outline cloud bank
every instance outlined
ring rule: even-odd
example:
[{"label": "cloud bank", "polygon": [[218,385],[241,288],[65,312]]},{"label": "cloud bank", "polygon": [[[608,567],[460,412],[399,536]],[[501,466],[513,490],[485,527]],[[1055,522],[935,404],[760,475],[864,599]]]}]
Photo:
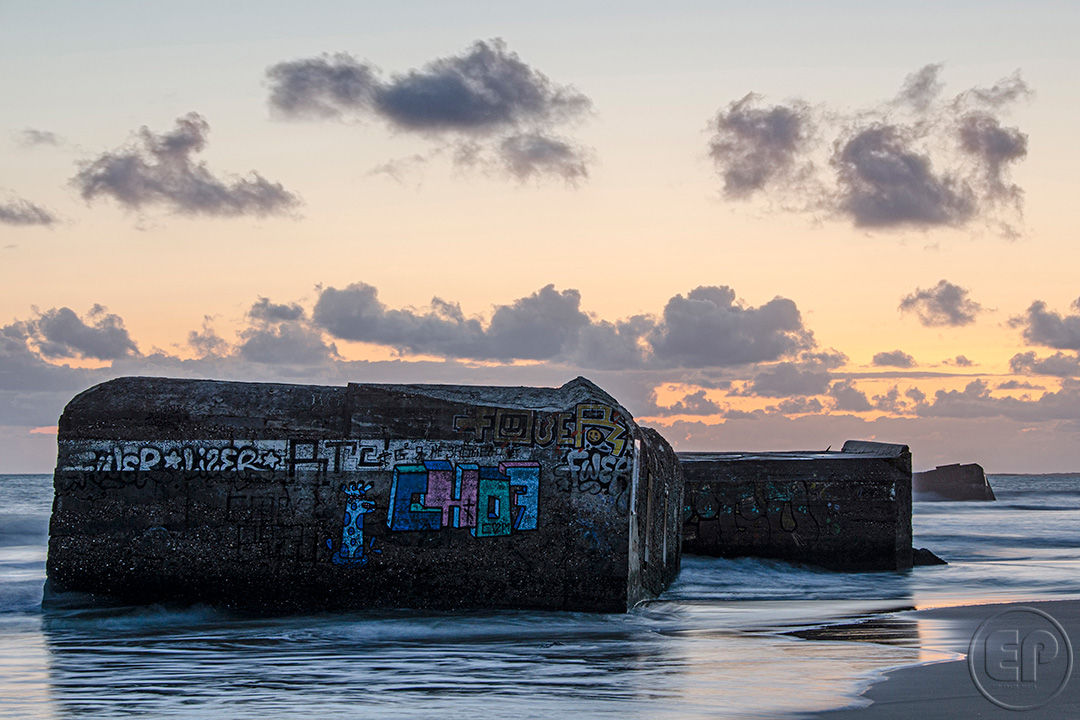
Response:
[{"label": "cloud bank", "polygon": [[795,302],[778,297],[756,308],[738,302],[734,291],[727,286],[701,287],[669,299],[660,317],[641,315],[614,322],[599,320],[582,310],[580,293],[572,289],[557,291],[552,284],[511,304],[496,306],[486,326],[478,317],[467,318],[458,304],[435,297],[427,310],[387,308],[378,298],[376,288],[361,282],[342,288],[324,288],[314,308],[313,321],[335,338],[386,345],[400,352],[482,360],[561,360],[593,368],[716,367],[777,360],[814,346],[813,334],[805,328]]}]

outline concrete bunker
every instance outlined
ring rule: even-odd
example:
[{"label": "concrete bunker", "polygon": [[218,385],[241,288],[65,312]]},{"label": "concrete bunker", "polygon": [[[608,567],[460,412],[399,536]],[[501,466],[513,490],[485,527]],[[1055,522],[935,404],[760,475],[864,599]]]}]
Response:
[{"label": "concrete bunker", "polygon": [[913,493],[917,499],[927,501],[943,500],[964,501],[995,501],[996,497],[981,465],[976,463],[966,464],[955,463],[937,467],[933,470],[913,473]]},{"label": "concrete bunker", "polygon": [[723,557],[756,556],[813,564],[836,570],[900,570],[912,567],[912,496],[911,455],[908,446],[848,440],[841,451],[738,453],[678,453],[686,479],[683,534],[684,553]]},{"label": "concrete bunker", "polygon": [[72,399],[60,419],[47,570],[50,592],[81,591],[137,602],[176,600],[263,610],[349,609],[366,607],[527,608],[620,612],[662,591],[679,571],[683,475],[673,450],[657,432],[637,426],[628,412],[592,382],[580,377],[558,388],[351,384],[341,387],[123,377],[94,387]]}]

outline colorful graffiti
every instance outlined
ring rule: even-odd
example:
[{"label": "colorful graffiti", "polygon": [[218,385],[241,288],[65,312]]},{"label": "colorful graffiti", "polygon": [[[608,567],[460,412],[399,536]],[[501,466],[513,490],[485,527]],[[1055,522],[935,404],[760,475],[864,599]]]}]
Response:
[{"label": "colorful graffiti", "polygon": [[[376,507],[375,502],[366,498],[366,494],[371,488],[371,484],[361,485],[356,483],[341,487],[347,498],[340,548],[332,555],[332,562],[341,565],[362,565],[368,562],[366,551],[364,535],[364,516],[374,511]],[[333,539],[327,539],[327,546],[333,550]],[[374,545],[374,537],[370,542]]]},{"label": "colorful graffiti", "polygon": [[473,463],[452,463],[442,459],[415,464],[399,465],[394,468],[391,486],[387,525],[391,531],[432,531],[444,528],[470,528],[474,537],[508,536],[513,532],[537,529],[540,468],[538,463],[530,461],[504,461],[495,466],[483,466]]}]

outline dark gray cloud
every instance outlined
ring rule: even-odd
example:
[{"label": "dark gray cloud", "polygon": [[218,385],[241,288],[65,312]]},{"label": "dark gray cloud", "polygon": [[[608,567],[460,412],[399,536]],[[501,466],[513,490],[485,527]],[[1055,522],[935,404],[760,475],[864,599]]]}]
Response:
[{"label": "dark gray cloud", "polygon": [[795,303],[789,299],[778,297],[756,308],[744,306],[737,302],[734,290],[726,286],[701,286],[684,296],[676,295],[667,302],[660,324],[648,339],[656,358],[661,364],[685,367],[707,367],[772,361],[814,348],[813,334],[804,327],[800,313]]},{"label": "dark gray cloud", "polygon": [[359,61],[348,53],[337,53],[332,55],[326,54],[319,57],[283,62],[271,66],[266,72],[271,88],[269,103],[272,110],[286,118],[336,118],[353,114],[365,115],[373,109],[376,91],[381,85],[377,68]]},{"label": "dark gray cloud", "polygon": [[832,378],[828,371],[791,362],[782,362],[758,372],[750,382],[740,390],[732,392],[733,395],[749,395],[763,397],[787,397],[819,395],[827,392]]},{"label": "dark gray cloud", "polygon": [[975,363],[963,355],[959,355],[954,358],[943,360],[944,364],[949,365],[954,365],[958,367],[973,367]]},{"label": "dark gray cloud", "polygon": [[977,209],[977,198],[968,183],[951,173],[935,171],[929,155],[917,149],[915,143],[918,137],[908,129],[901,126],[881,123],[858,129],[838,144],[832,161],[837,171],[839,186],[837,209],[851,218],[857,227],[882,228],[907,226],[922,227],[961,225],[973,217]]},{"label": "dark gray cloud", "polygon": [[500,144],[500,156],[508,172],[522,181],[545,175],[560,175],[567,183],[574,184],[588,177],[589,152],[570,141],[537,133],[526,133],[507,137]]},{"label": "dark gray cloud", "polygon": [[979,162],[985,173],[985,183],[988,193],[998,198],[1020,202],[1022,189],[1017,185],[1007,181],[1008,167],[1026,157],[1028,136],[1015,127],[1003,128],[999,119],[985,112],[974,112],[966,115],[961,119],[958,131],[962,149]]},{"label": "dark gray cloud", "polygon": [[1011,75],[998,81],[990,88],[976,87],[962,92],[956,96],[952,103],[952,109],[959,110],[972,108],[995,109],[1001,109],[1022,100],[1028,99],[1034,95],[1034,91],[1023,79],[1018,69]]},{"label": "dark gray cloud", "polygon": [[723,409],[715,402],[707,398],[705,390],[699,390],[685,396],[673,405],[662,409],[664,415],[710,415],[722,413]]},{"label": "dark gray cloud", "polygon": [[840,411],[858,412],[869,411],[873,408],[865,393],[857,388],[852,381],[848,379],[833,383],[828,390],[830,396],[834,398],[834,409]]},{"label": "dark gray cloud", "polygon": [[199,331],[193,330],[189,332],[186,345],[202,358],[226,355],[230,348],[229,343],[218,335],[212,324],[213,317],[209,316],[204,316],[202,327]]},{"label": "dark gray cloud", "polygon": [[842,352],[830,348],[822,351],[808,351],[800,353],[799,357],[803,362],[812,364],[829,369],[836,369],[847,363],[848,357]]},{"label": "dark gray cloud", "polygon": [[1011,380],[1000,383],[997,387],[997,389],[1004,390],[1046,390],[1044,386],[1037,385],[1027,382],[1023,382],[1014,380]]},{"label": "dark gray cloud", "polygon": [[238,347],[239,355],[246,360],[258,363],[308,366],[322,363],[338,356],[335,345],[324,342],[321,332],[303,323],[293,322],[283,322],[261,327],[249,328],[241,332],[241,342]]},{"label": "dark gray cloud", "polygon": [[17,322],[0,328],[0,391],[40,393],[73,392],[84,388],[93,372],[66,366],[48,363],[31,346],[33,328],[28,328],[29,322]]},{"label": "dark gray cloud", "polygon": [[51,211],[44,207],[21,198],[9,196],[7,200],[0,199],[0,224],[19,226],[52,226],[59,222],[59,218]]},{"label": "dark gray cloud", "polygon": [[[1031,344],[1059,349],[1080,350],[1080,314],[1064,315],[1048,310],[1045,301],[1034,301],[1023,316],[1014,318],[1009,322],[1014,326],[1023,328],[1023,338]],[[1073,309],[1080,310],[1080,299],[1073,303]]]},{"label": "dark gray cloud", "polygon": [[703,287],[669,299],[661,318],[642,315],[614,322],[595,319],[581,309],[580,292],[570,289],[559,292],[551,284],[530,296],[496,307],[487,326],[478,318],[466,318],[459,305],[435,297],[429,310],[389,309],[378,299],[375,287],[358,282],[343,289],[329,288],[322,291],[313,313],[314,322],[336,338],[387,345],[401,352],[441,355],[450,358],[560,360],[596,368],[667,367],[703,368],[779,360],[815,346],[811,332],[804,327],[797,307],[793,301],[778,297],[757,308],[737,303],[734,291],[726,287]]},{"label": "dark gray cloud", "polygon": [[911,368],[917,365],[915,359],[910,355],[900,350],[881,352],[873,355],[873,364],[876,366],[884,366],[906,368]]},{"label": "dark gray cloud", "polygon": [[37,312],[35,317],[21,324],[22,332],[31,345],[45,358],[89,358],[101,360],[112,360],[138,354],[137,346],[129,335],[122,320],[118,315],[110,313],[101,305],[95,303],[84,320],[68,307],[55,308],[42,312]]},{"label": "dark gray cloud", "polygon": [[56,146],[61,144],[63,140],[59,135],[53,132],[29,128],[27,128],[17,133],[17,139],[19,143],[25,147],[32,147],[42,145]]},{"label": "dark gray cloud", "polygon": [[896,414],[903,414],[909,411],[911,406],[900,394],[899,387],[894,385],[883,395],[875,395],[871,403],[873,408],[886,412]]},{"label": "dark gray cloud", "polygon": [[1018,353],[1010,359],[1010,368],[1015,373],[1053,376],[1058,377],[1080,377],[1080,356],[1058,352],[1050,356],[1041,358],[1037,357],[1035,352]]},{"label": "dark gray cloud", "polygon": [[909,106],[919,113],[925,113],[940,96],[944,85],[940,78],[943,64],[938,63],[927,65],[906,77],[895,101],[896,103]]},{"label": "dark gray cloud", "polygon": [[254,171],[247,177],[218,178],[195,156],[205,149],[210,128],[206,120],[193,112],[177,119],[174,131],[156,134],[143,126],[129,144],[80,164],[80,169],[71,182],[87,202],[104,197],[109,197],[127,210],[139,210],[152,206],[161,206],[183,215],[226,217],[248,215],[261,216],[289,212],[300,204],[299,197],[285,190],[280,183],[271,182]]},{"label": "dark gray cloud", "polygon": [[954,327],[968,325],[974,322],[976,318],[983,310],[980,304],[970,299],[968,290],[942,279],[936,286],[926,289],[918,288],[912,293],[902,298],[899,307],[900,312],[915,312],[922,325],[929,327],[949,326]]},{"label": "dark gray cloud", "polygon": [[[710,151],[724,180],[725,196],[741,200],[767,189],[793,207],[827,212],[850,221],[857,227],[877,230],[958,227],[979,221],[995,225],[1011,236],[1017,233],[1001,212],[1022,215],[1022,189],[1008,178],[1011,167],[1026,157],[1028,138],[1020,129],[1003,125],[1000,115],[1031,92],[1017,73],[990,88],[971,88],[946,101],[942,96],[941,64],[929,64],[907,77],[895,99],[859,112],[815,111],[803,100],[762,108],[760,96],[751,93],[718,113]],[[815,163],[813,137],[832,138],[828,163]]]},{"label": "dark gray cloud", "polygon": [[305,315],[305,311],[298,303],[282,304],[275,304],[265,297],[259,297],[249,310],[248,315],[252,320],[263,322],[275,322],[296,321],[302,319]]},{"label": "dark gray cloud", "polygon": [[804,103],[796,101],[786,105],[758,107],[762,96],[750,93],[719,111],[711,123],[713,134],[710,144],[710,154],[718,171],[724,180],[724,194],[732,198],[746,198],[772,184],[790,182],[800,171],[806,173],[812,169],[798,158],[808,147],[814,131],[814,122],[811,108]]},{"label": "dark gray cloud", "polygon": [[267,69],[271,109],[278,115],[289,118],[381,119],[393,131],[417,133],[435,139],[449,140],[456,149],[453,157],[461,164],[475,164],[479,157],[494,156],[493,164],[503,167],[509,174],[523,180],[551,174],[573,182],[587,177],[589,152],[554,133],[557,127],[584,117],[591,109],[591,100],[572,87],[557,84],[521,60],[500,38],[477,42],[462,54],[434,60],[423,67],[383,79],[380,69],[345,53],[278,63]]},{"label": "dark gray cloud", "polygon": [[322,329],[314,325],[308,320],[306,311],[297,303],[283,304],[274,303],[265,297],[260,297],[247,312],[249,326],[240,332],[240,341],[236,349],[239,356],[248,361],[266,364],[306,366],[317,365],[338,357],[337,347],[324,341]]},{"label": "dark gray cloud", "polygon": [[782,400],[777,406],[768,406],[768,411],[772,413],[778,413],[786,415],[807,414],[814,414],[823,412],[826,409],[822,402],[816,398],[795,397]]},{"label": "dark gray cloud", "polygon": [[979,379],[968,384],[963,391],[936,391],[933,403],[921,403],[918,408],[918,415],[926,417],[977,418],[1004,417],[1025,422],[1043,422],[1053,420],[1080,421],[1080,382],[1068,379],[1062,380],[1061,389],[1056,392],[1046,392],[1034,400],[992,396],[987,382]]}]

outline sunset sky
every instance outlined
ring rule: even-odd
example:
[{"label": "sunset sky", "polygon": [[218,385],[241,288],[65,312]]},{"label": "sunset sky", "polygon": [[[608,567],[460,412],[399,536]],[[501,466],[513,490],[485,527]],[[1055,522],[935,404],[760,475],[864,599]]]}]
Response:
[{"label": "sunset sky", "polygon": [[858,2],[623,2],[495,3],[219,2],[0,2],[0,472],[49,472],[55,461],[55,421],[71,396],[107,378],[133,374],[312,383],[401,382],[558,385],[580,374],[592,379],[681,450],[823,449],[852,437],[910,444],[917,470],[951,462],[981,462],[989,472],[1080,472],[1080,238],[1076,209],[1080,188],[1080,3],[912,2],[886,7]]}]

